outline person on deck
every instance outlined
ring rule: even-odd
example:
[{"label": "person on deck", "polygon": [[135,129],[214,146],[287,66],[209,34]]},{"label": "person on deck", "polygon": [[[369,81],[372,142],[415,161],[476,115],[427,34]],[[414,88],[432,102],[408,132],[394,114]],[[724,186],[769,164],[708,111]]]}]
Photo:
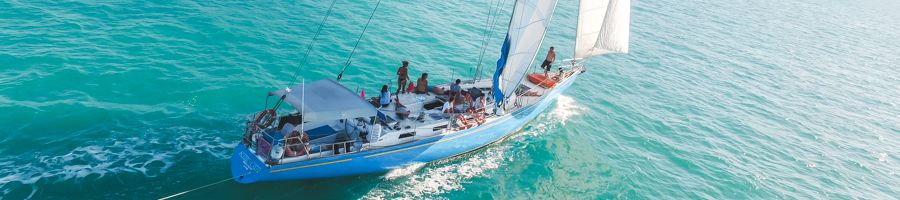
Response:
[{"label": "person on deck", "polygon": [[554,50],[554,47],[551,46],[548,52],[544,62],[542,63],[541,68],[544,69],[544,76],[547,77],[549,72],[550,71],[552,67],[551,64],[555,61],[556,57],[556,54]]},{"label": "person on deck", "polygon": [[408,72],[408,66],[409,62],[405,60],[403,61],[402,62],[402,66],[398,69],[397,73],[398,77],[398,89],[396,93],[399,94],[401,93],[407,84],[407,80],[409,79]]},{"label": "person on deck", "polygon": [[475,98],[475,99],[472,104],[471,109],[474,113],[482,113],[486,111],[486,106],[485,97],[483,96],[482,96]]},{"label": "person on deck", "polygon": [[452,109],[451,105],[452,105],[450,101],[445,101],[443,105],[441,111],[443,113],[452,113]]},{"label": "person on deck", "polygon": [[427,73],[423,73],[421,77],[418,80],[416,86],[415,93],[420,94],[428,94],[428,83],[427,79],[428,75]]},{"label": "person on deck", "polygon": [[455,99],[460,93],[462,89],[460,85],[461,81],[460,79],[456,79],[455,82],[455,84],[451,84],[450,88],[450,92],[449,96],[451,97],[451,100]]},{"label": "person on deck", "polygon": [[453,102],[454,110],[457,113],[465,113],[469,108],[471,104],[470,102],[472,101],[471,96],[467,93],[462,93],[456,97],[459,97]]},{"label": "person on deck", "polygon": [[391,93],[387,90],[389,90],[387,85],[383,85],[379,98],[379,102],[381,106],[381,107],[385,107],[389,105],[391,102]]},{"label": "person on deck", "polygon": [[563,72],[564,72],[562,67],[559,67],[559,71],[558,74],[557,74],[552,78],[556,81],[560,81],[561,80],[563,76]]}]

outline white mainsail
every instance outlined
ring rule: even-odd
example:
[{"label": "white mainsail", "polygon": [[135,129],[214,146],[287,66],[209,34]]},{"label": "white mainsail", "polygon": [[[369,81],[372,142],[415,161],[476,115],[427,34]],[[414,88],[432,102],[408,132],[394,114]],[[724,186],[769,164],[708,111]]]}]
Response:
[{"label": "white mainsail", "polygon": [[630,13],[630,0],[580,0],[579,15],[576,36],[576,42],[574,54],[574,59],[583,59],[598,55],[610,53],[627,53],[629,45]]},{"label": "white mainsail", "polygon": [[501,57],[498,61],[498,68],[494,76],[494,91],[495,99],[498,103],[503,100],[504,94],[511,95],[524,77],[536,56],[543,40],[546,31],[556,6],[557,0],[517,0],[512,15],[506,40],[501,51]]}]

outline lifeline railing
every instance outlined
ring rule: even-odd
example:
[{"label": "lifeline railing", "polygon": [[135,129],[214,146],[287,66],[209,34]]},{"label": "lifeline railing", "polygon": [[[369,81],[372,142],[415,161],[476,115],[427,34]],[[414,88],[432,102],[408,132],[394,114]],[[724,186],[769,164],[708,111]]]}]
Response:
[{"label": "lifeline railing", "polygon": [[[486,123],[487,113],[487,107],[483,105],[479,108],[473,108],[477,111],[473,112],[468,112],[469,108],[465,111],[461,113],[447,113],[449,117],[448,118],[448,123],[447,127],[444,131],[457,131],[464,130],[470,128],[479,126]],[[467,123],[476,123],[474,124],[470,124],[467,126],[461,126],[458,123],[460,117],[466,120]]]},{"label": "lifeline railing", "polygon": [[[292,144],[288,144],[288,141],[302,141],[300,136],[284,138],[275,138],[271,135],[267,134],[259,134],[259,135],[252,147],[256,154],[267,160],[274,161],[279,164],[283,159],[304,156],[308,159],[327,157],[341,154],[358,152],[360,149],[355,148],[354,144],[357,140],[351,140],[332,143],[310,145],[310,144],[301,142]],[[297,149],[301,154],[293,156],[289,156],[287,150],[290,149]],[[277,149],[282,149],[282,154],[278,157],[272,157],[272,151]],[[335,151],[336,153],[327,155],[320,154],[328,151]]]},{"label": "lifeline railing", "polygon": [[[575,65],[567,72],[562,72],[562,73],[558,79],[557,82],[562,82],[566,79],[570,77],[577,72],[584,69],[583,65]],[[514,104],[518,108],[522,106],[523,105],[527,105],[532,103],[533,99],[528,98],[524,104],[521,102],[523,98],[517,98]],[[542,87],[541,85],[550,80],[552,80],[550,77],[546,77],[545,79],[535,85],[539,86],[537,87]],[[546,88],[540,91],[542,92],[537,96],[539,96],[543,97],[546,92],[552,89],[553,88]],[[533,89],[529,89],[522,92],[523,96],[529,92]]]},{"label": "lifeline railing", "polygon": [[[302,143],[290,144],[285,144],[283,145],[285,149],[299,147],[295,149],[301,149],[302,154],[294,156],[288,156],[285,152],[280,159],[278,158],[279,161],[286,158],[305,156],[307,160],[315,158],[320,158],[349,153],[354,153],[359,151],[360,149],[355,148],[354,143],[357,141],[355,140],[346,141],[326,144],[321,144],[311,145]],[[300,141],[301,137],[292,137],[285,139],[289,141],[292,140]],[[332,151],[336,153],[327,155],[320,154],[328,151]],[[317,152],[312,152],[313,150],[317,150]]]},{"label": "lifeline railing", "polygon": [[[285,159],[305,156],[307,160],[311,159],[329,157],[343,154],[360,152],[362,148],[357,148],[354,144],[359,140],[356,138],[346,141],[332,143],[311,145],[307,143],[303,143],[301,136],[282,138],[275,138],[273,134],[264,134],[273,130],[271,126],[266,129],[262,129],[252,134],[256,142],[252,142],[250,149],[260,156],[264,159],[278,163]],[[457,113],[447,113],[448,125],[443,131],[463,130],[483,124],[487,114],[487,107],[483,105],[473,115],[469,112]],[[464,127],[457,124],[459,115],[468,120],[473,120],[474,126]],[[303,153],[295,156],[289,156],[287,152],[288,148],[293,149],[297,149]],[[272,156],[272,151],[279,148],[283,150],[281,154],[278,158]],[[417,131],[419,123],[415,123],[410,128]],[[286,141],[301,141],[298,143],[290,144]],[[321,154],[328,151],[333,151],[333,154]],[[398,130],[405,129],[401,124]],[[480,120],[473,119],[480,116]],[[421,112],[420,115],[425,115]]]}]

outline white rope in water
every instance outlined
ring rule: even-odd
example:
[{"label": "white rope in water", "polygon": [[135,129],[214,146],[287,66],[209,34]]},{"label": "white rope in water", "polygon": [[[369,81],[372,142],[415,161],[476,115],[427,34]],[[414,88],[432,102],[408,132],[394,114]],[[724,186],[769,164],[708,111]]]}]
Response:
[{"label": "white rope in water", "polygon": [[222,183],[234,178],[230,177],[226,179],[225,179],[212,183],[199,187],[189,190],[184,191],[168,196],[158,199],[160,200],[164,200],[173,198],[187,193],[191,192],[208,187]]}]

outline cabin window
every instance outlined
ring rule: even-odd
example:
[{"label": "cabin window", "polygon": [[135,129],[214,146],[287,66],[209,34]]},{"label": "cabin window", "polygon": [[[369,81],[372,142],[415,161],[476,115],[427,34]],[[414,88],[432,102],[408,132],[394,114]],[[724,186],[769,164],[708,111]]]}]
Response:
[{"label": "cabin window", "polygon": [[414,136],[415,135],[414,132],[407,132],[409,133],[404,133],[399,135],[398,139],[401,139]]},{"label": "cabin window", "polygon": [[431,110],[437,108],[439,108],[443,106],[443,102],[439,101],[432,101],[425,104],[424,104],[423,108],[426,110]]},{"label": "cabin window", "polygon": [[433,127],[433,131],[435,131],[442,130],[447,128],[447,125],[443,125],[439,126]]}]

